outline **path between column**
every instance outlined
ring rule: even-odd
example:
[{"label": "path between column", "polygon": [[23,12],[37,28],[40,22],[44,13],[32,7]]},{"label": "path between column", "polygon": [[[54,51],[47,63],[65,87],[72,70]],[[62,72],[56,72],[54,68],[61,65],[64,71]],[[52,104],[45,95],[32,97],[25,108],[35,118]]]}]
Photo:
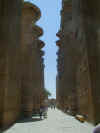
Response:
[{"label": "path between column", "polygon": [[34,122],[34,118],[33,121],[25,121],[24,123],[20,122],[21,123],[16,123],[16,124],[6,131],[3,133],[92,133],[94,127],[90,124],[86,123],[88,122],[82,123],[81,123],[78,121],[74,119],[74,117],[67,115],[56,109],[54,110],[49,109],[48,114],[48,118],[40,121],[39,120],[35,121]]}]

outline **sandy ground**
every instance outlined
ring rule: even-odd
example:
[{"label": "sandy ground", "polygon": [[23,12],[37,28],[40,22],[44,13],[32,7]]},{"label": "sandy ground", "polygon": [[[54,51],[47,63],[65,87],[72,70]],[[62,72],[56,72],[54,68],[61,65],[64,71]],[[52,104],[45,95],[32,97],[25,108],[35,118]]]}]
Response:
[{"label": "sandy ground", "polygon": [[57,110],[49,109],[48,114],[48,118],[43,120],[39,120],[39,117],[35,118],[34,118],[31,120],[19,121],[21,122],[16,123],[16,124],[6,131],[3,133],[92,133],[94,127],[90,124],[89,125],[86,121],[85,123],[81,123],[78,121],[73,118],[75,117],[72,117],[63,113],[60,111],[56,109]]}]

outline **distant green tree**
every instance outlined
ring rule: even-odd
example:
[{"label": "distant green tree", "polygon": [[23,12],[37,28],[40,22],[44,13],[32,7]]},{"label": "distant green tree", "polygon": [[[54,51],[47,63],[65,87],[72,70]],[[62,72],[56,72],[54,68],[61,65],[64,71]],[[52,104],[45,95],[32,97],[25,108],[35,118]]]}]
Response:
[{"label": "distant green tree", "polygon": [[51,93],[48,91],[50,90],[44,89],[44,93],[45,97],[47,97],[51,96]]}]

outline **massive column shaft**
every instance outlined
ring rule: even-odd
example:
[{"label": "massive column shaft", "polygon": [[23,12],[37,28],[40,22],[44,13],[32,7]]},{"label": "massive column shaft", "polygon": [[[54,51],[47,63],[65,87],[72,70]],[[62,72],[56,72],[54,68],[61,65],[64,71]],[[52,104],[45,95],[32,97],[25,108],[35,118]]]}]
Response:
[{"label": "massive column shaft", "polygon": [[75,64],[76,56],[76,50],[75,46],[73,42],[73,31],[72,14],[72,1],[70,1],[64,0],[62,5],[61,18],[61,27],[60,36],[58,32],[58,36],[60,37],[60,41],[61,42],[56,42],[61,44],[61,46],[59,50],[58,57],[58,82],[60,82],[59,85],[58,90],[60,91],[59,96],[60,94],[60,99],[61,105],[63,110],[66,110],[68,108],[73,112],[75,112],[76,108],[76,104],[75,102],[76,94],[75,96],[76,90],[75,92],[76,81],[75,77],[76,69],[76,62]]},{"label": "massive column shaft", "polygon": [[[57,94],[58,100],[63,110],[67,107],[69,107],[72,111],[74,106],[76,109],[76,113],[78,113],[87,116],[87,120],[93,123],[97,123],[99,122],[100,108],[99,109],[100,105],[99,95],[100,91],[99,86],[100,80],[100,60],[99,62],[100,56],[99,38],[100,26],[100,8],[99,10],[100,1],[98,0],[94,1],[92,0],[63,0],[61,25],[60,34],[58,33],[59,38],[60,36],[60,42],[58,41],[57,43],[60,47],[58,54],[58,65],[57,86]],[[71,1],[72,3],[72,10],[71,7]]]},{"label": "massive column shaft", "polygon": [[41,57],[44,56],[40,54],[44,51],[39,50],[44,46],[44,43],[38,39],[43,33],[43,30],[35,24],[38,19],[40,18],[41,14],[39,8],[32,4],[33,3],[25,2],[24,5],[23,9],[22,28],[22,42],[21,46],[22,60],[22,76],[21,80],[22,86],[22,109],[24,113],[24,115],[28,116],[32,116],[32,111],[34,110],[38,110],[40,109],[40,105],[41,99],[40,100],[41,90],[44,89],[43,82],[45,82],[41,79],[43,79],[42,74],[43,69],[41,66],[43,62]]},{"label": "massive column shaft", "polygon": [[[33,100],[34,86],[34,82],[33,73],[34,75],[33,71],[33,69],[35,73],[34,66],[35,64],[36,66],[36,60],[33,60],[36,58],[34,53],[35,51],[36,52],[36,48],[35,50],[33,53],[34,45],[35,42],[33,36],[34,30],[33,32],[33,27],[36,21],[40,18],[41,14],[39,9],[34,5],[28,2],[25,2],[24,4],[22,18],[22,41],[21,48],[22,58],[21,56],[22,60],[22,76],[21,80],[22,88],[22,109],[24,113],[25,116],[30,116],[32,115],[33,105]],[[34,61],[34,65],[33,63]]]},{"label": "massive column shaft", "polygon": [[0,103],[0,121],[1,127],[3,126],[7,126],[14,122],[18,117],[19,116],[20,104],[20,89],[17,83],[18,83],[18,71],[17,67],[18,59],[18,50],[20,43],[20,35],[21,9],[21,0],[15,1],[17,0],[11,0],[10,2],[5,0],[1,0],[0,3],[0,40],[1,44],[0,53]]},{"label": "massive column shaft", "polygon": [[92,121],[94,120],[94,123],[98,123],[100,121],[99,116],[100,118],[100,103],[99,96],[100,90],[99,88],[100,84],[99,86],[100,80],[100,54],[99,39],[100,19],[100,7],[99,9],[100,1],[98,0],[95,1],[95,2],[92,0],[93,1],[87,0],[88,1],[84,0],[86,1],[81,1],[81,11],[83,22],[84,31],[86,36],[86,42],[88,57],[89,70],[90,74],[91,84],[91,90],[90,90],[91,92],[93,108],[94,115],[94,119],[92,119]]}]

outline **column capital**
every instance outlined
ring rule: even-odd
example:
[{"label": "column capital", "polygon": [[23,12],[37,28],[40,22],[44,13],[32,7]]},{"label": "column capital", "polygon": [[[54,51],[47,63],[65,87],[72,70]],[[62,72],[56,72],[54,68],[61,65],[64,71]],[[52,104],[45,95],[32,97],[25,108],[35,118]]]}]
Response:
[{"label": "column capital", "polygon": [[61,42],[62,41],[58,40],[57,39],[56,44],[58,47],[61,47]]},{"label": "column capital", "polygon": [[45,43],[41,40],[37,40],[38,45],[41,50],[45,45]]},{"label": "column capital", "polygon": [[33,36],[36,36],[37,38],[43,35],[43,29],[36,25],[35,25],[32,27],[33,31]]},{"label": "column capital", "polygon": [[39,8],[35,5],[32,3],[28,2],[24,2],[23,9],[24,10],[25,9],[29,9],[32,13],[33,11],[32,16],[34,21],[38,21],[39,20],[41,16],[41,12]]}]

